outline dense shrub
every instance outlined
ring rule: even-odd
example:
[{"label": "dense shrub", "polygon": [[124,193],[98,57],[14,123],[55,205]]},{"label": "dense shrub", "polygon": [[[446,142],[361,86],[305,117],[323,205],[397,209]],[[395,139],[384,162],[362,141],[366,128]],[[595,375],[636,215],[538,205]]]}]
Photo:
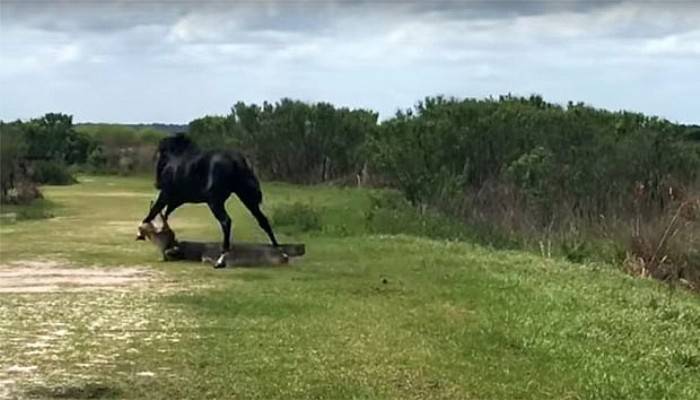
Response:
[{"label": "dense shrub", "polygon": [[631,113],[613,113],[577,104],[564,107],[547,103],[537,96],[526,99],[505,96],[497,100],[427,98],[413,110],[400,112],[372,135],[369,141],[373,169],[385,175],[415,203],[432,203],[447,196],[458,196],[470,190],[480,190],[487,184],[512,184],[530,207],[538,206],[548,213],[559,211],[550,204],[565,205],[564,209],[586,218],[595,218],[602,214],[615,213],[632,204],[632,190],[637,183],[643,183],[650,195],[646,207],[660,209],[664,207],[663,193],[672,185],[682,186],[692,184],[698,176],[700,165],[700,152],[684,140],[685,133],[681,127],[659,119]]},{"label": "dense shrub", "polygon": [[32,180],[38,184],[61,185],[69,185],[77,182],[70,172],[67,166],[60,161],[40,160],[33,163],[31,172]]},{"label": "dense shrub", "polygon": [[50,113],[41,117],[20,124],[27,147],[26,157],[30,160],[55,160],[69,165],[84,163],[91,149],[94,144],[88,135],[76,131],[73,127],[72,116],[54,113]]},{"label": "dense shrub", "polygon": [[189,127],[190,136],[203,148],[217,148],[236,147],[250,158],[262,176],[268,179],[302,183],[314,183],[331,181],[348,176],[355,176],[362,170],[365,159],[363,151],[366,135],[377,126],[377,113],[365,110],[352,110],[345,108],[337,108],[327,103],[307,103],[286,99],[273,104],[265,102],[262,106],[237,102],[228,116],[209,116],[192,121]]},{"label": "dense shrub", "polygon": [[[487,100],[430,98],[384,122],[368,139],[368,152],[371,170],[399,189],[416,208],[438,210],[442,213],[460,218],[480,241],[499,242],[531,248],[549,256],[559,255],[576,262],[595,260],[618,261],[624,258],[624,245],[630,253],[645,253],[639,249],[659,241],[658,235],[653,235],[641,245],[639,236],[634,245],[627,245],[633,220],[650,232],[658,232],[660,226],[667,226],[668,216],[674,213],[680,194],[696,188],[700,171],[700,146],[695,138],[696,128],[677,125],[661,119],[628,112],[611,112],[573,103],[563,106],[547,103],[538,96],[527,98],[504,96]],[[692,246],[673,246],[669,244],[665,260],[676,268],[693,263]],[[685,243],[700,234],[698,225],[684,225]],[[403,225],[412,226],[408,220]]]},{"label": "dense shrub", "polygon": [[683,281],[692,288],[700,290],[700,197],[690,197],[675,201],[668,211],[652,222],[641,223],[641,214],[634,226],[629,245],[629,250],[624,265],[629,272],[640,275],[668,281]]},{"label": "dense shrub", "polygon": [[23,204],[41,196],[37,184],[69,184],[75,182],[67,166],[85,162],[93,144],[87,135],[77,132],[73,129],[71,116],[61,114],[51,113],[26,122],[18,121],[7,123],[0,122],[0,136],[2,183],[0,202]]},{"label": "dense shrub", "polygon": [[23,161],[26,157],[26,153],[27,145],[19,123],[13,123],[7,124],[0,121],[0,202],[17,202],[17,189],[18,185],[23,179]]},{"label": "dense shrub", "polygon": [[109,124],[89,124],[80,127],[80,131],[91,137],[95,145],[88,154],[84,169],[91,173],[102,173],[126,175],[137,173],[150,173],[153,168],[154,154],[158,142],[168,134],[152,129],[136,129],[130,126]]}]

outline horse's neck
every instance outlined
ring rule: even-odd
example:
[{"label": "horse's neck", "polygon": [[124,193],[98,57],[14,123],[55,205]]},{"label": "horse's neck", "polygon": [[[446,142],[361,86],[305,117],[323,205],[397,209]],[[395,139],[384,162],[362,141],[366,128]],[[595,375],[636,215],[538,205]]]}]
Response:
[{"label": "horse's neck", "polygon": [[164,185],[168,185],[169,179],[164,176],[164,172],[168,169],[172,171],[177,171],[184,167],[186,167],[194,160],[196,155],[188,152],[178,155],[167,154],[159,157],[156,166],[156,187],[159,189],[163,189]]}]

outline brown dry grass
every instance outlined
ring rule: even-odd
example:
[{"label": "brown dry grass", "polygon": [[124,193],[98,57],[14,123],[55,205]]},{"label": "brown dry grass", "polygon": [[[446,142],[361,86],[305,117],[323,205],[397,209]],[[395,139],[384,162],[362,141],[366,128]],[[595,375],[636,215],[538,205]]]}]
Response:
[{"label": "brown dry grass", "polygon": [[674,209],[654,221],[642,221],[641,215],[637,218],[630,243],[627,257],[624,264],[625,270],[631,274],[679,283],[696,290],[700,289],[700,267],[698,253],[700,246],[700,197],[680,201]]}]

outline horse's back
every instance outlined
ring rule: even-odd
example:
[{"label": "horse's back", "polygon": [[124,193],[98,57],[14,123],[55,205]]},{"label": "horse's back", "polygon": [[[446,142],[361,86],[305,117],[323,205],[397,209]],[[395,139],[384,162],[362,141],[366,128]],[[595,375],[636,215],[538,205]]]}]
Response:
[{"label": "horse's back", "polygon": [[207,197],[206,188],[206,182],[210,173],[209,161],[201,154],[197,154],[189,157],[176,157],[168,160],[158,172],[157,181],[157,188],[168,194],[170,198],[185,202],[205,202]]},{"label": "horse's back", "polygon": [[185,201],[190,202],[206,201],[213,197],[226,197],[233,192],[247,198],[261,198],[260,185],[250,164],[241,153],[233,150],[216,150],[190,154],[186,156],[170,159],[162,170],[158,180],[160,189],[173,194]]}]

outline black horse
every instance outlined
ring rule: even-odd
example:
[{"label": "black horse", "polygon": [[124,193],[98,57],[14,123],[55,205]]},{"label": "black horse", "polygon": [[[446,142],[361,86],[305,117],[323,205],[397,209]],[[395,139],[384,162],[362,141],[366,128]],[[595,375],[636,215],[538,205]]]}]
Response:
[{"label": "black horse", "polygon": [[[156,188],[161,190],[143,223],[151,222],[165,207],[165,220],[176,209],[186,203],[206,203],[215,217],[220,223],[223,235],[222,255],[216,264],[217,268],[225,267],[225,255],[230,248],[231,220],[225,208],[225,203],[232,193],[236,194],[241,201],[256,219],[261,228],[265,231],[274,246],[278,248],[278,243],[267,218],[260,209],[262,194],[259,182],[248,162],[240,153],[233,151],[201,151],[184,133],[161,139],[156,154]],[[143,239],[141,234],[136,239]]]}]

